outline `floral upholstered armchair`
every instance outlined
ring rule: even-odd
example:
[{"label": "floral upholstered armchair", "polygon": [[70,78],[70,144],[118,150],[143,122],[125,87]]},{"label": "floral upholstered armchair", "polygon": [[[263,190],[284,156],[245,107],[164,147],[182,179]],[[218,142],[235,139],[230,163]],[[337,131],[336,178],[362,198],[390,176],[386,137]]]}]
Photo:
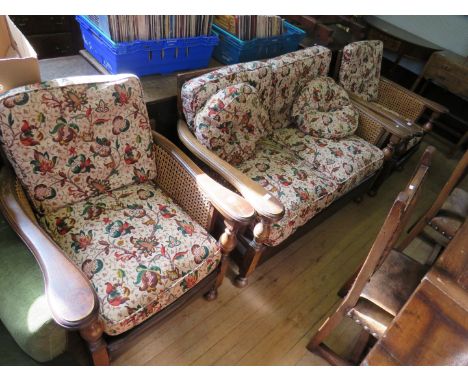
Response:
[{"label": "floral upholstered armchair", "polygon": [[[431,130],[433,121],[442,113],[449,111],[443,106],[427,99],[381,76],[381,67],[383,55],[383,42],[376,40],[354,42],[345,46],[341,54],[341,61],[337,66],[337,78],[340,84],[351,96],[357,102],[362,103],[366,107],[383,116],[402,128],[407,128],[409,134],[405,139],[394,137],[394,142],[389,142],[391,148],[394,152],[394,159],[400,164],[414,151],[422,139],[423,133]],[[427,108],[431,111],[430,119],[421,127],[415,123],[422,117]]]},{"label": "floral upholstered armchair", "polygon": [[[1,172],[1,209],[7,220],[33,253],[42,269],[49,306],[56,322],[67,329],[78,330],[88,344],[95,364],[109,364],[109,352],[121,345],[123,336],[127,337],[165,316],[195,293],[205,293],[208,299],[215,298],[227,266],[226,258],[235,245],[237,230],[252,220],[255,211],[244,199],[220,185],[206,175],[172,143],[151,130],[139,80],[131,75],[67,78],[14,89],[1,96],[0,103],[0,128],[3,151],[15,172],[4,166]],[[224,217],[225,229],[218,242],[212,235],[217,212]]]},{"label": "floral upholstered armchair", "polygon": [[332,52],[324,47],[316,46],[262,62],[258,61],[224,67],[216,70],[179,75],[180,95],[179,104],[181,115],[178,128],[179,138],[190,150],[250,202],[257,212],[257,221],[249,229],[243,231],[234,257],[239,265],[239,274],[236,280],[238,286],[245,286],[248,278],[266,252],[273,253],[286,244],[296,231],[304,231],[303,226],[313,224],[312,219],[332,204],[339,205],[347,200],[361,196],[372,184],[382,167],[384,159],[392,153],[381,144],[394,134],[406,134],[377,114],[351,101],[345,91],[327,76]]}]

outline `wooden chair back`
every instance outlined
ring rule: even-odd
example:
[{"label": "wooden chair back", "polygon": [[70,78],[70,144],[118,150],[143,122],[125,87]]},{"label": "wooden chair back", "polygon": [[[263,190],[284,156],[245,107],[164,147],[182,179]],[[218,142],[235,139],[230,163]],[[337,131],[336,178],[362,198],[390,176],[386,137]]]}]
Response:
[{"label": "wooden chair back", "polygon": [[435,151],[434,147],[430,146],[425,150],[421,158],[414,174],[404,190],[396,198],[373,244],[367,257],[342,305],[344,307],[351,307],[356,304],[363,289],[370,278],[395,246],[412,212],[421,192],[421,186],[428,172],[430,166],[433,153]]},{"label": "wooden chair back", "polygon": [[468,149],[458,163],[444,186],[431,207],[429,209],[417,222],[410,230],[405,238],[398,247],[400,251],[406,248],[416,236],[420,234],[428,223],[435,217],[455,187],[456,187],[466,174],[468,166]]}]

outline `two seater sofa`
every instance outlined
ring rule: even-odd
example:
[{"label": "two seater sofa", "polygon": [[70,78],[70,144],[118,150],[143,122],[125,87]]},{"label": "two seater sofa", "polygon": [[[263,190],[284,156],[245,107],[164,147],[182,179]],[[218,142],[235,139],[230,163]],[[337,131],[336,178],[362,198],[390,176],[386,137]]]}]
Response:
[{"label": "two seater sofa", "polygon": [[188,149],[248,200],[256,210],[257,220],[251,229],[244,231],[239,244],[237,260],[240,271],[235,283],[240,287],[246,285],[248,276],[255,268],[265,251],[272,253],[286,244],[300,227],[312,225],[311,220],[331,205],[357,196],[368,190],[383,165],[384,160],[391,157],[392,152],[382,145],[390,135],[402,132],[375,113],[349,100],[345,91],[327,77],[331,59],[331,51],[325,47],[315,46],[265,61],[257,61],[233,65],[214,70],[193,72],[179,77],[180,94],[179,105],[181,118],[178,125],[178,135]]}]

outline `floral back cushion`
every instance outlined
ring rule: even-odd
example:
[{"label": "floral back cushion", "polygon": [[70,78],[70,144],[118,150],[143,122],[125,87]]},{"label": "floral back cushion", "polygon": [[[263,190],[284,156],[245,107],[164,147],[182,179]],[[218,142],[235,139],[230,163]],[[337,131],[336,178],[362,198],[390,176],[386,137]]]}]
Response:
[{"label": "floral back cushion", "polygon": [[353,134],[356,130],[358,126],[358,114],[355,108],[352,106],[348,96],[344,89],[337,85],[334,80],[328,77],[320,77],[313,80],[304,88],[295,101],[292,111],[292,115],[299,129],[305,133],[318,138],[335,139],[340,139]]},{"label": "floral back cushion", "polygon": [[197,114],[195,118],[195,135],[199,141],[223,159],[233,164],[238,164],[251,157],[255,149],[256,142],[261,138],[267,135],[270,130],[270,122],[268,113],[264,108],[257,91],[254,87],[246,83],[240,83],[221,90],[211,97]]},{"label": "floral back cushion", "polygon": [[273,72],[273,77],[272,86],[274,90],[274,94],[271,105],[270,112],[271,123],[273,128],[286,128],[292,123],[291,118],[291,110],[295,99],[304,86],[310,81],[317,77],[326,75],[328,73],[331,59],[331,51],[327,48],[320,46],[316,46],[286,54],[269,60],[268,63],[272,68]]},{"label": "floral back cushion", "polygon": [[273,91],[271,84],[271,69],[266,63],[259,61],[252,62],[242,63],[228,66],[218,69],[201,76],[191,79],[184,84],[181,90],[181,96],[183,111],[189,128],[194,131],[195,127],[194,123],[196,114],[202,109],[207,101],[215,94],[219,91],[233,85],[241,83],[247,83],[256,89],[258,96],[265,105],[271,103],[271,95]]},{"label": "floral back cushion", "polygon": [[156,176],[151,130],[139,80],[133,75],[79,77],[56,80],[14,89],[4,94],[0,99],[0,122],[1,142],[8,157],[38,213],[43,214],[88,198],[129,184],[143,182]]},{"label": "floral back cushion", "polygon": [[378,97],[378,92],[383,51],[383,42],[376,40],[354,42],[344,47],[339,75],[339,82],[347,91],[355,94],[366,101],[376,101]]}]

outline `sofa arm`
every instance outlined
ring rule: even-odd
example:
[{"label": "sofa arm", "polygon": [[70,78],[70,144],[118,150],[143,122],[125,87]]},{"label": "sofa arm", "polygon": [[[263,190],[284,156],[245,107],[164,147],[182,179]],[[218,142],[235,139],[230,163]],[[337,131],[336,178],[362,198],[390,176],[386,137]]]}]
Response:
[{"label": "sofa arm", "polygon": [[18,183],[14,174],[6,165],[0,170],[0,179],[2,186],[0,190],[0,208],[5,218],[33,254],[40,267],[43,274],[46,294],[53,318],[60,325],[68,329],[80,329],[86,327],[97,318],[99,303],[97,296],[89,282],[83,274],[51,239],[35,220],[34,215],[24,194]]},{"label": "sofa arm", "polygon": [[[368,131],[372,130],[382,132],[387,132],[392,135],[394,135],[401,139],[408,139],[421,133],[419,126],[414,124],[405,124],[388,116],[381,114],[375,110],[375,104],[373,104],[352,96],[352,104],[358,111],[360,115],[359,124]],[[374,131],[374,144],[378,145],[380,137]]]},{"label": "sofa arm", "polygon": [[243,197],[251,204],[259,216],[273,222],[280,220],[284,214],[284,207],[278,199],[258,184],[253,181],[244,174],[214,154],[199,142],[189,129],[184,120],[178,120],[178,134],[181,141],[192,153],[220,175],[236,189],[240,192]]},{"label": "sofa arm", "polygon": [[424,131],[428,133],[432,128],[433,121],[439,117],[440,115],[449,111],[445,106],[441,105],[407,89],[400,85],[394,82],[382,77],[379,86],[379,98],[377,103],[396,111],[412,122],[415,122],[423,113],[426,107],[432,111],[428,121],[423,126]]},{"label": "sofa arm", "polygon": [[[382,149],[384,153],[385,160],[391,159],[394,152],[401,142],[406,142],[411,138],[418,135],[422,135],[422,132],[418,125],[404,125],[398,124],[394,121],[379,114],[369,107],[371,103],[352,97],[352,105],[359,111],[359,125],[356,134],[367,141]],[[383,145],[386,143],[385,148]]]},{"label": "sofa arm", "polygon": [[[244,225],[249,224],[253,219],[255,212],[252,207],[244,198],[223,186],[211,178],[206,174],[197,166],[193,162],[190,158],[171,142],[160,134],[153,132],[154,139],[156,144],[163,148],[178,164],[182,166],[184,170],[188,172],[195,181],[197,186],[208,200],[223,216],[226,220]],[[172,190],[167,190],[170,195]]]}]

